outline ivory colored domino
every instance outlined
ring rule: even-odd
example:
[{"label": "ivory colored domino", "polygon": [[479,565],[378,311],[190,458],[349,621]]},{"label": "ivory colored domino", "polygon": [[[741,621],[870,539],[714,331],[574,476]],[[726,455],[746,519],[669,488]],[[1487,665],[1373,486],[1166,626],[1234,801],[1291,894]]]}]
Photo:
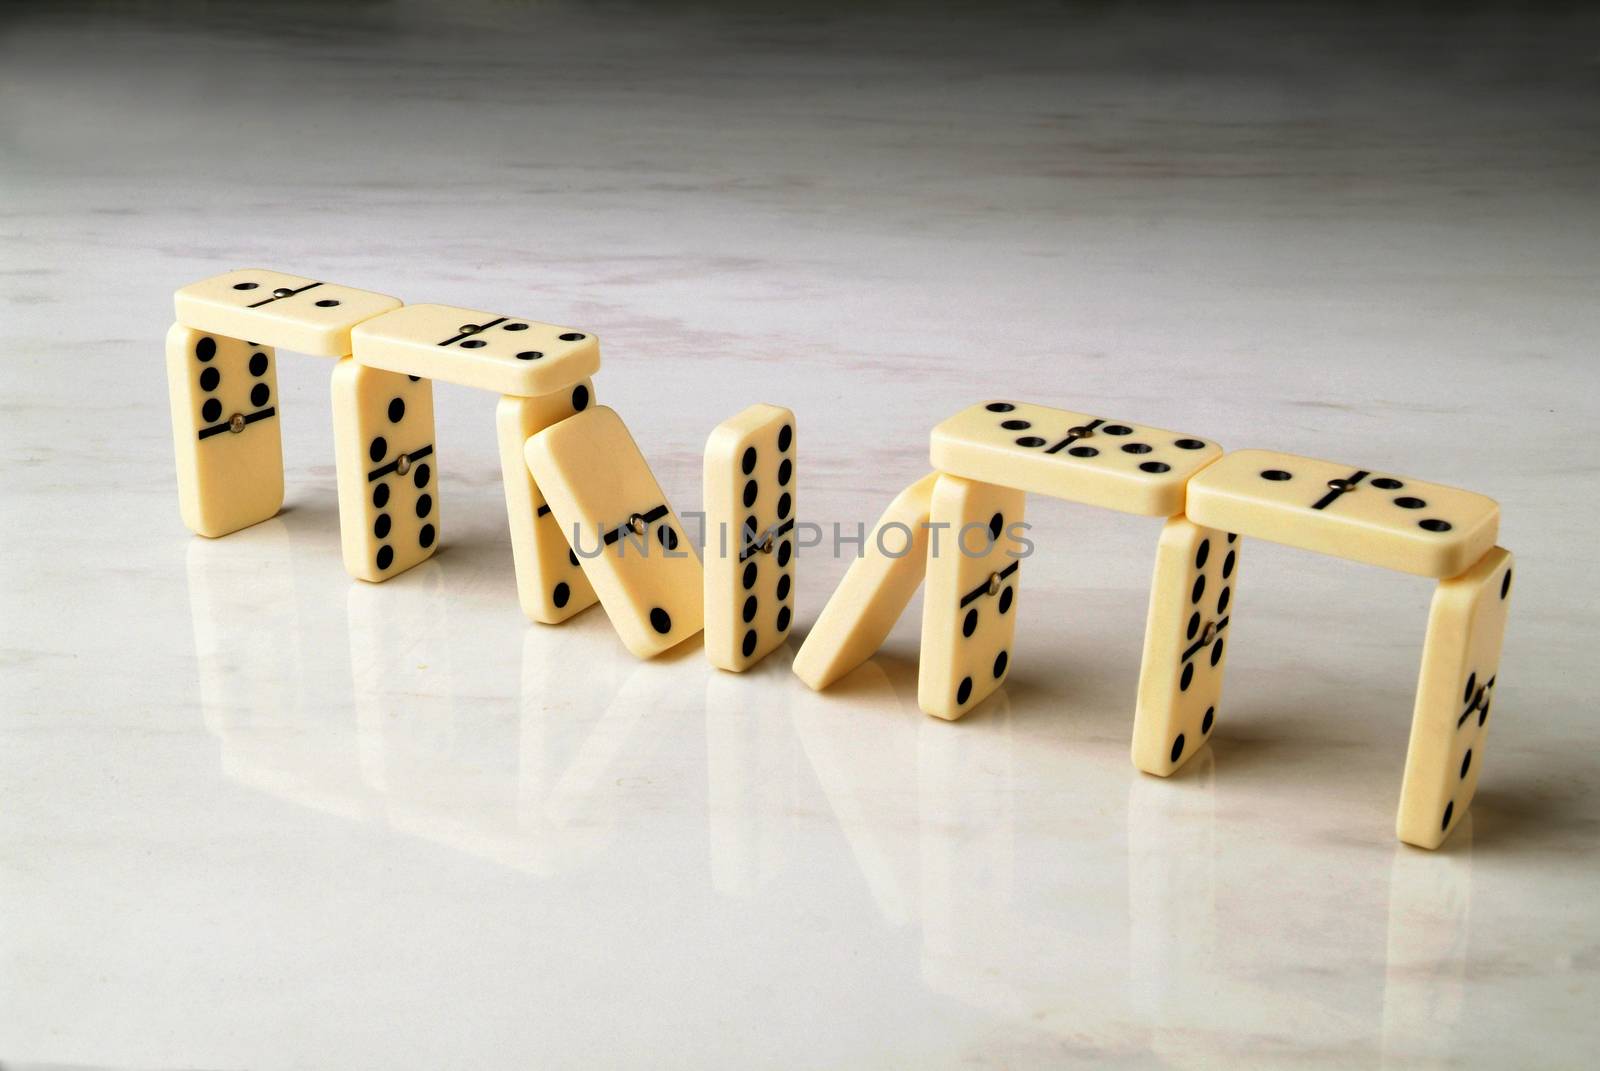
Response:
[{"label": "ivory colored domino", "polygon": [[408,305],[363,324],[351,333],[355,360],[370,366],[511,396],[530,397],[549,395],[570,387],[593,375],[600,367],[599,341],[592,333],[478,310],[433,304]]},{"label": "ivory colored domino", "polygon": [[898,494],[877,521],[868,540],[810,630],[793,660],[793,670],[810,689],[821,691],[862,664],[881,647],[924,578],[927,565],[928,525],[933,491],[940,474],[931,472]]},{"label": "ivory colored domino", "polygon": [[703,570],[696,552],[626,426],[611,408],[596,405],[529,437],[524,447],[525,462],[567,538],[577,551],[584,571],[623,643],[638,657],[651,658],[701,631],[703,619]]},{"label": "ivory colored domino", "polygon": [[532,435],[589,407],[594,398],[592,380],[586,379],[570,388],[553,394],[534,397],[501,396],[496,409],[497,436],[507,508],[512,553],[521,609],[530,619],[548,624],[558,624],[594,604],[598,598],[528,468],[523,454],[525,441]]},{"label": "ivory colored domino", "polygon": [[1404,842],[1427,849],[1438,848],[1467,812],[1478,783],[1489,716],[1492,708],[1512,583],[1514,557],[1502,547],[1493,547],[1464,574],[1439,582],[1433,597],[1424,647],[1397,821],[1397,836]]},{"label": "ivory colored domino", "polygon": [[285,494],[274,349],[174,323],[166,338],[166,360],[181,517],[189,530],[206,537],[222,536],[277,515]]},{"label": "ivory colored domino", "polygon": [[784,643],[792,622],[795,563],[796,427],[794,412],[782,407],[757,403],[714,428],[704,449],[703,506],[706,516],[706,565],[704,591],[704,642],[707,658],[720,669],[742,673]]},{"label": "ivory colored domino", "polygon": [[1332,462],[1261,450],[1246,450],[1228,454],[1196,476],[1189,484],[1187,514],[1194,523],[1412,574],[1438,578],[1456,576],[1469,568],[1493,546],[1498,532],[1499,508],[1492,499],[1471,492]]},{"label": "ivory colored domino", "polygon": [[1023,520],[1025,495],[1022,491],[941,474],[933,490],[929,524],[940,533],[936,545],[930,534],[918,680],[918,704],[925,713],[948,720],[960,718],[999,687],[1009,671],[1016,618],[1015,603],[1019,582],[1021,544],[1013,527]]},{"label": "ivory colored domino", "polygon": [[964,478],[1134,514],[1171,517],[1184,511],[1185,485],[1193,475],[1223,454],[1217,443],[1187,434],[1016,401],[990,401],[972,406],[936,426],[931,435],[930,456],[934,469]]},{"label": "ivory colored domino", "polygon": [[351,330],[355,325],[401,306],[400,298],[264,269],[249,268],[230,272],[180,288],[175,294],[176,320],[187,327],[319,356],[342,357],[351,353]]},{"label": "ivory colored domino", "polygon": [[346,570],[353,578],[376,583],[394,577],[434,555],[439,543],[439,506],[432,383],[427,380],[373,369],[347,359],[336,365],[332,378],[334,435],[343,558]]},{"label": "ivory colored domino", "polygon": [[1222,686],[1237,577],[1239,542],[1237,535],[1199,526],[1182,517],[1173,517],[1165,523],[1158,545],[1142,659],[1132,745],[1132,761],[1142,771],[1164,777],[1175,772],[1203,749],[1214,727]]}]

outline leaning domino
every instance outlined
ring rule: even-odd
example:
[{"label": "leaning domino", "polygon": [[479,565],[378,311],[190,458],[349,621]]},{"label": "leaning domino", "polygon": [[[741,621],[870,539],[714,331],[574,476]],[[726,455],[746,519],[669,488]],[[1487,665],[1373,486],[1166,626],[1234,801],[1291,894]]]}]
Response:
[{"label": "leaning domino", "polygon": [[931,472],[898,494],[874,525],[872,533],[807,635],[793,662],[793,671],[811,689],[821,691],[865,662],[880,648],[922,582],[927,568],[928,526],[933,490],[940,474]]},{"label": "leaning domino", "polygon": [[1397,821],[1397,835],[1405,842],[1424,848],[1438,848],[1468,809],[1476,789],[1495,688],[1515,565],[1511,553],[1496,546],[1463,575],[1440,582],[1433,599],[1424,646]]},{"label": "leaning domino", "polygon": [[1158,545],[1137,695],[1132,748],[1133,763],[1144,772],[1165,776],[1172,774],[1202,749],[1213,729],[1218,714],[1238,571],[1238,537],[1234,534],[1202,527],[1181,516],[1167,520]]},{"label": "leaning domino", "polygon": [[597,405],[529,437],[524,447],[524,459],[556,519],[582,561],[584,571],[623,643],[638,657],[651,658],[701,631],[703,616],[703,572],[699,558],[683,533],[683,528],[625,425],[612,409]]}]

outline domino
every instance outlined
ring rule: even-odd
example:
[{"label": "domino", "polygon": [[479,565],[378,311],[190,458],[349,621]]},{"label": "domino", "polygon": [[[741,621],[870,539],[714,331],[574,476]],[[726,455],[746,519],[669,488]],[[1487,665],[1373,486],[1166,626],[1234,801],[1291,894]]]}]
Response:
[{"label": "domino", "polygon": [[925,713],[948,720],[957,720],[1000,686],[1009,671],[1022,545],[1013,528],[1023,520],[1025,495],[1022,491],[940,474],[933,491],[929,522],[935,531],[946,525],[937,544],[930,539],[927,569],[918,682],[918,704]]},{"label": "domino", "polygon": [[1439,847],[1468,810],[1478,782],[1489,716],[1492,708],[1513,577],[1514,557],[1502,547],[1494,547],[1462,575],[1442,581],[1435,590],[1424,647],[1397,821],[1397,835],[1404,842],[1427,849]]},{"label": "domino", "polygon": [[244,339],[256,339],[268,345],[319,356],[342,357],[351,353],[351,329],[359,323],[402,306],[396,297],[253,267],[230,272],[184,287],[175,292],[176,322],[201,331]]},{"label": "domino", "polygon": [[354,359],[368,366],[512,396],[529,397],[548,395],[567,389],[596,373],[600,366],[599,341],[594,335],[579,330],[476,310],[433,304],[408,305],[358,326],[352,333]]},{"label": "domino", "polygon": [[729,672],[743,672],[784,643],[792,622],[795,563],[795,416],[789,409],[758,403],[717,426],[709,436],[704,456],[703,493],[709,562],[704,585],[704,648],[710,663]]},{"label": "domino", "polygon": [[166,360],[180,509],[185,526],[202,537],[220,537],[277,515],[285,494],[274,349],[174,323],[166,338]]},{"label": "domino", "polygon": [[877,521],[859,557],[851,565],[801,645],[793,662],[793,671],[810,688],[820,692],[865,662],[881,647],[924,578],[927,565],[928,527],[933,491],[940,474],[931,472],[898,494]]},{"label": "domino", "polygon": [[1457,576],[1467,570],[1493,546],[1498,533],[1499,508],[1493,500],[1471,492],[1332,462],[1261,450],[1246,450],[1228,454],[1200,473],[1189,483],[1187,514],[1194,523],[1412,574],[1438,578]]},{"label": "domino", "polygon": [[1162,776],[1171,775],[1202,750],[1213,729],[1221,693],[1237,577],[1239,542],[1237,535],[1197,525],[1181,516],[1166,521],[1158,545],[1140,676],[1132,745],[1133,762],[1141,771]]},{"label": "domino", "polygon": [[583,570],[624,645],[639,658],[651,658],[701,631],[703,620],[703,569],[694,549],[683,536],[683,528],[625,425],[610,407],[593,406],[530,437],[524,447],[524,461],[560,525],[580,557]]},{"label": "domino", "polygon": [[525,462],[523,448],[528,437],[589,407],[594,397],[592,380],[585,379],[569,389],[537,397],[501,396],[496,408],[496,429],[520,607],[528,618],[546,624],[558,624],[596,603],[596,594]]},{"label": "domino", "polygon": [[972,406],[936,426],[931,435],[930,455],[933,468],[955,476],[1133,514],[1171,516],[1184,512],[1185,486],[1194,475],[1223,454],[1219,445],[1199,437],[1086,414],[1014,401],[990,401]]},{"label": "domino", "polygon": [[371,582],[388,580],[434,555],[439,543],[439,514],[432,384],[428,380],[390,373],[345,360],[336,365],[332,378],[334,437],[344,567],[353,578]]}]

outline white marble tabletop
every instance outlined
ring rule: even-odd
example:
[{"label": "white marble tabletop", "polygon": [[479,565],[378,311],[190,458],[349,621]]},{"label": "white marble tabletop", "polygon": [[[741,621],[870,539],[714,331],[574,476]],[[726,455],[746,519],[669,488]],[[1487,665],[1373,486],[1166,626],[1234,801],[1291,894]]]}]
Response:
[{"label": "white marble tabletop", "polygon": [[[1600,165],[1592,18],[1346,21],[1140,15],[1124,10],[771,15],[713,4],[645,8],[407,1],[356,5],[8,7],[0,66],[0,1063],[124,1068],[1234,1066],[1576,1066],[1600,1044],[1600,773],[1595,704]],[[1222,440],[1364,462],[1493,495],[1520,567],[1490,749],[1473,813],[1438,854],[1402,847],[1392,832],[1430,582],[1255,542],[1248,547],[1224,712],[1210,749],[1170,782],[1139,775],[1127,749],[1156,522],[1040,500],[1010,683],[964,722],[935,722],[915,709],[916,603],[880,656],[832,692],[811,694],[787,670],[793,644],[744,677],[711,670],[695,644],[650,664],[628,657],[598,609],[556,629],[527,624],[516,604],[488,395],[438,387],[444,549],[435,560],[382,587],[349,582],[339,563],[326,360],[285,354],[279,370],[289,496],[282,516],[217,542],[189,537],[178,519],[161,350],[175,286],[244,264],[268,266],[423,300],[508,310],[594,329],[605,341],[597,394],[625,416],[676,505],[698,506],[700,451],[711,426],[756,400],[800,414],[802,515],[853,526],[926,469],[927,429],[971,400],[998,394],[1123,416]],[[818,553],[801,560],[796,641],[815,618],[846,564]]]}]

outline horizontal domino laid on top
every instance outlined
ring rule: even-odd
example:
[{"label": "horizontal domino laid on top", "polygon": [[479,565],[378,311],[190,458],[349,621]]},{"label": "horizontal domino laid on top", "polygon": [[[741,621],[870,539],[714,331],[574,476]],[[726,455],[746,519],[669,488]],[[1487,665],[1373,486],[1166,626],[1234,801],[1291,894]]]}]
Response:
[{"label": "horizontal domino laid on top", "polygon": [[553,394],[592,376],[600,367],[599,341],[592,333],[521,318],[438,304],[409,305],[362,324],[352,334],[354,359],[368,366],[507,395],[527,397]]},{"label": "horizontal domino laid on top", "polygon": [[1220,445],[1195,436],[1081,413],[1015,401],[990,401],[971,406],[933,428],[929,455],[935,468],[950,475],[1119,511],[1150,516],[1172,516],[1184,511],[1186,482],[1197,472],[1223,454]]},{"label": "horizontal domino laid on top", "polygon": [[351,353],[351,329],[358,324],[402,306],[401,300],[392,296],[263,269],[252,268],[233,271],[183,287],[174,293],[176,320],[186,327],[317,356],[342,357]]},{"label": "horizontal domino laid on top", "polygon": [[1439,578],[1456,576],[1472,566],[1493,546],[1498,533],[1499,510],[1496,501],[1472,492],[1328,461],[1263,450],[1244,450],[1226,455],[1189,482],[1186,514],[1197,524],[1417,575]]}]

